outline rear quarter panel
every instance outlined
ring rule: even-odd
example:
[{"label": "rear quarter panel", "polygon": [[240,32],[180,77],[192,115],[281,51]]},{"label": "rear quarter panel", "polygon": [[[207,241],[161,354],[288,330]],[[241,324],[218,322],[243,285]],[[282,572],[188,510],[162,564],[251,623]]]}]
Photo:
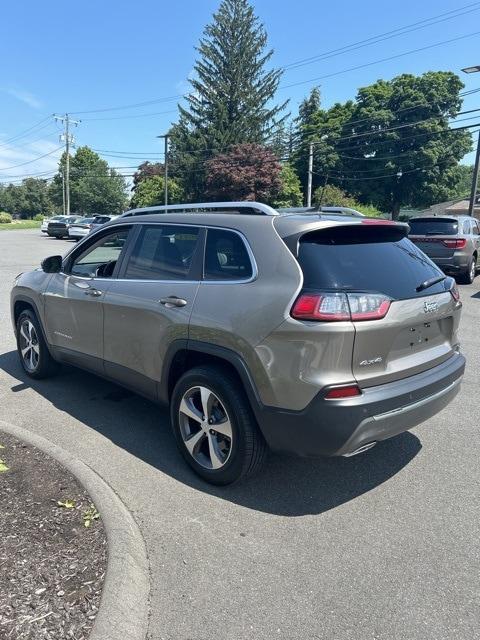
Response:
[{"label": "rear quarter panel", "polygon": [[271,224],[268,228],[263,220],[261,225],[255,220],[245,220],[242,230],[254,255],[258,272],[256,278],[245,283],[213,282],[204,281],[200,285],[191,318],[189,338],[230,349],[242,357],[249,370],[263,404],[277,404],[277,393],[273,387],[269,372],[263,341],[275,328],[283,323],[289,312],[290,307],[304,279],[296,261]]}]

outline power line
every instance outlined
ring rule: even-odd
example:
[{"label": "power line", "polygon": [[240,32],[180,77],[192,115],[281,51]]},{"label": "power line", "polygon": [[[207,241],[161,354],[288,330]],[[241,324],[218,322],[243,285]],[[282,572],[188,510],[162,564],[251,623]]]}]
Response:
[{"label": "power line", "polygon": [[51,122],[46,123],[43,127],[37,128],[47,120],[50,120],[50,116],[47,116],[47,118],[44,118],[34,125],[20,133],[8,139],[1,142],[0,147],[10,146],[10,143],[19,139],[23,138],[35,129],[35,133],[45,128],[51,124]]},{"label": "power line", "polygon": [[[328,57],[345,53],[360,47],[376,43],[371,40],[382,38],[379,42],[394,36],[409,32],[417,29],[427,27],[438,22],[443,22],[478,10],[479,2],[475,2],[444,13],[439,14],[393,30],[358,42],[325,52],[316,56],[296,61],[283,66],[281,70],[286,70]],[[73,111],[72,114],[77,115],[132,109],[159,103],[173,101],[185,98],[189,94],[177,94],[170,96],[157,98],[141,102],[124,105],[79,111]],[[278,89],[283,89],[314,81],[318,79],[322,79],[374,64],[378,63],[441,45],[456,41],[465,37],[470,37],[477,34],[470,34],[441,42],[395,56],[338,72],[334,74],[330,74],[313,79],[287,85],[281,85]],[[144,113],[137,116],[125,116],[128,117],[143,117]],[[144,114],[148,116],[157,114]]]},{"label": "power line", "polygon": [[414,49],[398,54],[352,67],[306,80],[285,85],[281,85],[278,90],[281,90],[310,83],[329,78],[353,71],[396,59],[409,55],[434,48],[445,44],[449,44],[457,41],[475,36],[480,34],[480,31],[476,31],[468,34],[464,34],[453,38],[422,47]]},{"label": "power line", "polygon": [[342,54],[351,52],[367,46],[388,40],[392,38],[400,36],[440,23],[478,11],[480,2],[475,2],[457,9],[442,13],[420,21],[415,22],[381,34],[335,49],[288,64],[282,67],[284,71],[296,68],[334,57]]},{"label": "power line", "polygon": [[29,164],[41,159],[49,156],[61,149],[63,147],[59,147],[47,153],[24,162],[8,167],[0,167],[0,171],[3,171],[8,170]]},{"label": "power line", "polygon": [[179,111],[177,109],[159,112],[152,112],[141,114],[130,115],[122,116],[106,117],[98,118],[91,118],[83,119],[82,122],[103,121],[130,119],[140,118],[166,114],[172,113],[176,113]]},{"label": "power line", "polygon": [[[150,152],[127,151],[104,149],[92,148],[92,150],[107,157],[123,159],[140,159],[148,161],[152,160],[159,161],[165,154],[161,152]],[[372,135],[384,133],[400,128],[412,127],[424,123],[444,117],[442,116],[432,116],[425,119],[380,130],[366,132],[362,134],[355,134],[351,136],[340,138],[335,141],[337,143],[350,138],[359,137],[363,135]],[[203,153],[228,151],[230,147],[221,149],[215,148],[193,149],[186,149],[181,152],[177,152],[176,156],[187,156],[193,154],[201,154]],[[480,108],[459,112],[455,118],[459,115],[478,112]],[[370,120],[370,118],[348,122],[347,121],[346,126],[365,121]],[[471,118],[466,118],[456,121],[461,122],[468,120],[477,118],[472,116]]]},{"label": "power line", "polygon": [[[405,141],[414,139],[417,140],[424,137],[440,135],[448,135],[453,132],[458,131],[463,131],[469,129],[473,127],[480,126],[480,123],[474,123],[474,124],[462,126],[463,127],[455,127],[444,129],[439,131],[431,132],[427,132],[411,136],[403,137],[401,140],[402,144]],[[388,139],[390,140],[382,140],[377,142],[376,144],[381,145],[387,144],[388,145],[392,144],[392,142],[398,142],[398,140]],[[355,149],[359,147],[353,146],[341,148],[340,147],[339,151],[347,151],[351,149]]]},{"label": "power line", "polygon": [[175,95],[162,98],[159,98],[138,103],[113,107],[108,107],[104,108],[87,110],[82,111],[78,111],[70,112],[74,115],[79,115],[93,113],[98,113],[110,111],[122,110],[126,109],[137,108],[154,104],[176,100],[184,96],[180,95]]}]

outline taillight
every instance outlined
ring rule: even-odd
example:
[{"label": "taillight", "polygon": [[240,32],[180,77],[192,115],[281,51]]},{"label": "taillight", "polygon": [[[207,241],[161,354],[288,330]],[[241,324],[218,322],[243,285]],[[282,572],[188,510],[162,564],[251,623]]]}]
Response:
[{"label": "taillight", "polygon": [[392,300],[381,294],[365,294],[349,293],[347,296],[350,308],[352,320],[358,321],[361,320],[372,320],[384,318],[388,311]]},{"label": "taillight", "polygon": [[355,397],[361,395],[361,391],[358,385],[347,385],[339,387],[335,387],[331,389],[326,393],[325,398],[327,400],[342,399],[346,398]]},{"label": "taillight", "polygon": [[335,321],[350,320],[350,314],[346,295],[341,293],[304,293],[299,296],[292,309],[292,317],[299,319]]},{"label": "taillight", "polygon": [[342,321],[346,320],[359,321],[380,319],[385,317],[391,304],[391,299],[381,294],[371,293],[355,293],[319,292],[311,293],[301,293],[292,307],[291,313],[292,317],[301,320],[328,321]]},{"label": "taillight", "polygon": [[448,248],[459,249],[463,249],[466,245],[466,239],[445,239],[441,242]]},{"label": "taillight", "polygon": [[451,289],[450,287],[450,292],[453,298],[456,302],[459,302],[460,300],[460,292],[455,282],[453,282]]}]

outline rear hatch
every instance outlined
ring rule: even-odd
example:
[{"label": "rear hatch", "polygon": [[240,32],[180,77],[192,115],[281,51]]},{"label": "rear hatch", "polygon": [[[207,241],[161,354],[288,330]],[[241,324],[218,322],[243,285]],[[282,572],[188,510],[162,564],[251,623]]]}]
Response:
[{"label": "rear hatch", "polygon": [[452,257],[458,244],[458,220],[454,218],[427,217],[421,218],[411,219],[409,223],[410,229],[409,238],[413,242],[425,253],[434,260],[438,260],[447,259]]},{"label": "rear hatch", "polygon": [[84,229],[90,230],[92,227],[94,222],[96,222],[96,218],[86,218],[80,222],[76,222],[70,225],[69,229],[70,231],[81,230],[86,230]]},{"label": "rear hatch", "polygon": [[309,301],[318,296],[322,301],[315,312],[318,317],[305,318],[328,322],[351,320],[355,330],[352,358],[352,373],[362,388],[401,379],[429,369],[446,360],[453,354],[458,343],[457,334],[460,306],[455,298],[458,294],[453,279],[445,277],[438,267],[405,236],[407,231],[406,226],[379,222],[375,224],[370,222],[332,227],[304,234],[299,240],[298,257],[304,276],[304,289],[296,304],[305,296],[307,313]]},{"label": "rear hatch", "polygon": [[51,231],[65,231],[65,233],[67,229],[67,225],[66,222],[60,221],[56,221],[54,222],[50,222],[48,225],[48,230]]}]

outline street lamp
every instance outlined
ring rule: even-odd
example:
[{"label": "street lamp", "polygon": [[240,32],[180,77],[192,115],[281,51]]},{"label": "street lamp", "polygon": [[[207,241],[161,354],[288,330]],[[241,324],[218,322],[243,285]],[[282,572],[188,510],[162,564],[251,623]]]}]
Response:
[{"label": "street lamp", "polygon": [[[478,184],[478,178],[480,159],[480,130],[479,130],[476,153],[475,165],[474,168],[469,205],[469,215],[472,216],[474,215],[475,202]],[[480,65],[474,65],[474,66],[463,68],[462,71],[468,74],[473,73],[480,72]]]}]

